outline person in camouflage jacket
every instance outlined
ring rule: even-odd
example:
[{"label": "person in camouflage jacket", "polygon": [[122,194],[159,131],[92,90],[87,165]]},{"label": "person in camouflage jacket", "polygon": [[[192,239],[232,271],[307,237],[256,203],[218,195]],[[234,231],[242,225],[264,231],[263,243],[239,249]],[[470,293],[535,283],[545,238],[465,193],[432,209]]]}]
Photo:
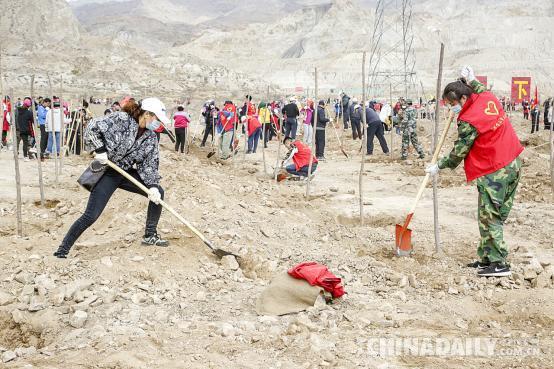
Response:
[{"label": "person in camouflage jacket", "polygon": [[422,147],[418,140],[417,133],[417,120],[416,122],[417,113],[416,109],[412,105],[412,100],[408,99],[406,102],[407,106],[404,110],[401,124],[402,136],[401,159],[406,160],[408,156],[408,149],[410,141],[414,147],[419,155],[419,159],[423,159],[425,155]]},{"label": "person in camouflage jacket", "polygon": [[[485,100],[487,104],[481,119],[474,119],[470,122],[463,119],[458,119],[458,138],[449,154],[427,167],[426,172],[433,175],[446,168],[454,169],[465,159],[466,175],[469,181],[475,180],[479,194],[478,203],[478,225],[481,238],[477,251],[480,260],[467,265],[476,268],[479,276],[507,276],[511,274],[507,261],[508,249],[503,238],[503,225],[511,210],[521,174],[521,161],[519,155],[523,149],[506,115],[497,99],[475,78],[471,67],[465,67],[462,71],[462,77],[469,82],[468,93],[458,100],[451,100],[454,90],[461,91],[465,87],[458,82],[450,83],[445,89],[443,98],[451,104],[454,112],[464,116],[470,108],[478,109],[479,95],[486,93]],[[488,116],[492,116],[491,123],[479,123]],[[465,97],[464,109],[459,101]],[[479,157],[470,154],[479,150]],[[477,161],[477,169],[470,161]]]}]

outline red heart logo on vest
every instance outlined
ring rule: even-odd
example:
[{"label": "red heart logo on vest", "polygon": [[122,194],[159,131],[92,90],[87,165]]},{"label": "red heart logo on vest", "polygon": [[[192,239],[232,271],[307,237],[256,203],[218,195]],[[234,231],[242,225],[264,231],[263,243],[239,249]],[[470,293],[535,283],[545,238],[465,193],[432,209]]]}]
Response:
[{"label": "red heart logo on vest", "polygon": [[488,105],[484,112],[487,115],[499,115],[499,112],[497,107],[494,101],[490,101],[489,100]]}]

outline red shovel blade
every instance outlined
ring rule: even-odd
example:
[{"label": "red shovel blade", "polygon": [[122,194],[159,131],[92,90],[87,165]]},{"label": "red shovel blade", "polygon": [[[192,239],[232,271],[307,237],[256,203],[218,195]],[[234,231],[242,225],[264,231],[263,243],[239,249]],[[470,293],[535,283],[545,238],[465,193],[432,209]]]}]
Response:
[{"label": "red shovel blade", "polygon": [[411,254],[412,250],[412,244],[411,240],[412,230],[408,228],[410,222],[413,216],[413,213],[409,213],[403,225],[397,224],[395,228],[396,252],[397,256],[406,256]]}]

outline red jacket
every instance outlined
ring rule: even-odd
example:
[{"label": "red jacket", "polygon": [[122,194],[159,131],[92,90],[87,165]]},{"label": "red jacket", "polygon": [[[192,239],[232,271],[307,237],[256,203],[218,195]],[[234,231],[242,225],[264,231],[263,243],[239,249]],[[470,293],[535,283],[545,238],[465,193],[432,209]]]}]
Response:
[{"label": "red jacket", "polygon": [[235,105],[231,104],[226,104],[223,109],[223,110],[219,112],[219,124],[221,128],[228,132],[234,129],[237,122],[237,110]]},{"label": "red jacket", "polygon": [[[294,155],[292,159],[295,165],[297,171],[303,167],[309,165],[310,157],[312,154],[311,150],[308,145],[300,141],[296,141],[292,143],[293,147],[296,147],[298,151]],[[317,163],[318,161],[314,155],[312,163]]]},{"label": "red jacket", "polygon": [[524,148],[521,144],[509,120],[497,98],[491,92],[485,92],[480,94],[473,94],[464,105],[458,119],[467,122],[477,129],[478,135],[464,161],[464,166],[468,183],[475,179],[494,172],[504,167],[509,164],[520,155]]},{"label": "red jacket", "polygon": [[247,118],[248,128],[248,136],[252,135],[255,131],[256,129],[261,128],[262,125],[256,117],[249,117]]},{"label": "red jacket", "polygon": [[174,128],[187,128],[189,123],[189,120],[185,112],[181,111],[177,111],[174,115]]},{"label": "red jacket", "polygon": [[297,279],[305,279],[311,286],[316,285],[321,287],[332,294],[333,298],[338,298],[344,295],[344,290],[341,284],[341,279],[337,277],[332,273],[331,273],[326,266],[313,262],[306,262],[297,265],[289,270],[288,269],[288,274]]}]

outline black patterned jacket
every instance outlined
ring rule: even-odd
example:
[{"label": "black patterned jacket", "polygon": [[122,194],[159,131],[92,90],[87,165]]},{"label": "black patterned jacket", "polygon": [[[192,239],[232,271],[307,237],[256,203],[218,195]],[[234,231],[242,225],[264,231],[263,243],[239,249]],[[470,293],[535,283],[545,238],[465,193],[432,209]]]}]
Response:
[{"label": "black patterned jacket", "polygon": [[150,187],[159,185],[160,177],[158,170],[159,164],[159,154],[158,141],[155,133],[147,129],[137,140],[137,134],[139,127],[137,122],[125,112],[116,112],[100,118],[93,119],[88,125],[85,132],[85,141],[97,152],[107,152],[109,160],[113,162],[126,171],[130,169],[135,165],[139,175],[147,187]]}]

